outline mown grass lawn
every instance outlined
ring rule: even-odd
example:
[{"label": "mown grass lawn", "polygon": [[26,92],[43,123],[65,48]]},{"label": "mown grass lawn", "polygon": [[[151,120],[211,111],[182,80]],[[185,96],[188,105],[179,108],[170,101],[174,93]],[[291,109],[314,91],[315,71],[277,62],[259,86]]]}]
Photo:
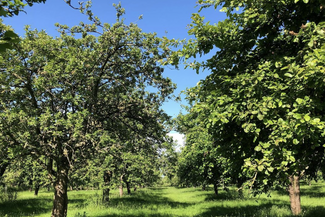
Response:
[{"label": "mown grass lawn", "polygon": [[[180,217],[195,216],[212,217],[216,216],[239,217],[286,217],[291,216],[289,204],[289,198],[285,192],[273,192],[270,197],[263,195],[256,197],[247,196],[243,198],[239,198],[237,193],[233,188],[230,192],[220,191],[219,196],[214,195],[211,188],[204,192],[198,188],[186,188],[159,187],[155,188],[141,189],[131,195],[126,195],[122,198],[118,198],[118,191],[112,191],[110,204],[105,206],[101,202],[101,191],[69,191],[69,201],[68,216],[75,217],[104,217],[108,216],[117,217],[138,217],[142,216],[157,217],[166,217],[173,216]],[[26,216],[49,217],[51,212],[53,194],[51,192],[41,191],[38,196],[34,196],[32,192],[19,192],[17,200],[15,201],[0,203],[0,216],[15,217]],[[303,212],[302,216],[309,217],[320,217],[325,216],[325,183],[315,183],[310,186],[306,185],[302,186],[302,197],[301,197]]]}]

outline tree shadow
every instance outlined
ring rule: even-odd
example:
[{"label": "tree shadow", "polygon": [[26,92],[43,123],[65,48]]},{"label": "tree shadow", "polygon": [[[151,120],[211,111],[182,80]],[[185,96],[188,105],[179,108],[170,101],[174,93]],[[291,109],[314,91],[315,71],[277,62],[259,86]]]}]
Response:
[{"label": "tree shadow", "polygon": [[113,207],[124,207],[133,208],[156,207],[161,206],[166,207],[177,208],[175,207],[185,208],[193,204],[189,203],[188,203],[173,201],[167,197],[163,196],[165,193],[163,192],[164,188],[163,189],[159,188],[150,188],[150,191],[145,191],[147,190],[135,192],[134,193],[130,195],[126,195],[120,198],[118,197],[112,198],[109,203],[108,206]]},{"label": "tree shadow", "polygon": [[22,199],[11,201],[7,201],[0,204],[1,208],[0,211],[0,215],[17,216],[31,216],[31,215],[48,213],[51,211],[52,207],[52,203],[51,203],[53,200],[49,198],[39,197],[41,198],[34,198]]},{"label": "tree shadow", "polygon": [[301,196],[315,197],[318,198],[325,197],[325,193],[323,189],[325,187],[321,185],[313,184],[315,185],[308,186],[308,188],[305,188],[301,189]]},{"label": "tree shadow", "polygon": [[[276,207],[280,207],[281,209],[281,204],[280,206],[276,206],[272,203],[264,203],[266,204],[247,205],[239,207],[229,207],[221,205],[216,206],[209,208],[206,209],[206,211],[196,216],[197,217],[204,217],[219,216],[244,217],[261,217],[266,216],[270,217],[275,216],[279,216],[279,215],[276,214],[272,215],[272,208]],[[291,217],[291,214],[287,215],[283,214],[281,216],[286,217]]]},{"label": "tree shadow", "polygon": [[209,193],[204,194],[205,196],[205,201],[212,201],[225,200],[229,201],[231,200],[235,200],[244,199],[237,193],[239,192],[231,191],[227,192],[223,191],[221,192],[219,192],[218,195]]},{"label": "tree shadow", "polygon": [[[300,187],[300,196],[304,196],[314,198],[323,198],[325,197],[325,193],[324,186],[325,185],[316,183],[311,185],[310,186],[306,184],[304,186],[303,183]],[[288,195],[288,192],[284,189],[279,189],[275,192],[279,195]]]},{"label": "tree shadow", "polygon": [[[248,205],[231,207],[217,204],[215,206],[208,208],[203,212],[197,216],[203,217],[220,216],[243,217],[260,217],[265,216],[272,217],[276,217],[280,216],[285,217],[294,217],[291,212],[290,207],[290,202],[277,199],[267,198],[241,198],[241,200],[255,200],[261,203],[254,205]],[[308,206],[302,206],[302,217],[325,217],[325,206],[318,206],[314,207]],[[223,193],[219,195],[213,195],[207,196],[206,201],[215,201],[219,200],[222,201],[229,200],[235,202],[240,200],[236,197],[229,197],[229,195]]]},{"label": "tree shadow", "polygon": [[315,207],[304,207],[302,208],[303,210],[304,215],[302,216],[307,217],[321,217],[325,216],[325,207],[321,206],[317,206]]},{"label": "tree shadow", "polygon": [[[175,217],[175,215],[171,214],[149,214],[148,216],[148,213],[140,213],[136,214],[113,214],[105,215],[95,216],[98,217],[144,217],[142,216],[151,217]],[[179,215],[176,216],[180,217]]]}]

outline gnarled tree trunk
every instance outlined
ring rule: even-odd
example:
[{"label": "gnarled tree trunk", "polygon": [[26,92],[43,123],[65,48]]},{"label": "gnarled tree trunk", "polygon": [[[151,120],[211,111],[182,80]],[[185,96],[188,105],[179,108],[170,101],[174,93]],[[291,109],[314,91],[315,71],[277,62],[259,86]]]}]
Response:
[{"label": "gnarled tree trunk", "polygon": [[61,162],[58,162],[57,169],[57,175],[54,186],[55,190],[54,195],[54,199],[52,213],[51,217],[66,217],[67,215],[68,195],[67,197],[68,177],[69,166],[68,161],[65,157],[61,157]]},{"label": "gnarled tree trunk", "polygon": [[289,192],[291,209],[293,215],[297,215],[301,214],[301,210],[300,193],[299,176],[298,176],[293,175],[289,177],[290,185],[289,183],[288,192]]}]

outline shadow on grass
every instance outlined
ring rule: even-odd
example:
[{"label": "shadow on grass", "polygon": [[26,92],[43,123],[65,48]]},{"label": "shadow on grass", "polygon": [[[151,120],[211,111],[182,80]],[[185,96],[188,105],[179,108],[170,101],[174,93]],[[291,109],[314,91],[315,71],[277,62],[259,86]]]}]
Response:
[{"label": "shadow on grass", "polygon": [[[175,215],[165,214],[152,214],[144,213],[140,213],[136,215],[124,214],[113,214],[107,215],[95,216],[98,217],[144,217],[142,216],[151,217],[175,217]],[[185,215],[184,217],[186,217]]]},{"label": "shadow on grass", "polygon": [[242,207],[228,207],[220,205],[209,208],[204,212],[196,216],[198,217],[202,217],[221,216],[242,217],[263,217],[256,212],[259,210],[269,210],[272,206],[272,204],[259,204],[255,205],[250,205]]},{"label": "shadow on grass", "polygon": [[[52,197],[44,196],[39,195],[41,196],[34,196],[29,198],[23,199],[19,199],[11,201],[7,201],[0,203],[0,216],[16,217],[31,216],[43,214],[48,213],[50,213],[52,209],[53,201]],[[77,205],[82,204],[87,200],[85,199],[80,199],[72,198],[74,199],[69,199],[68,205],[71,206],[79,206]]]},{"label": "shadow on grass", "polygon": [[[301,184],[300,189],[300,195],[303,196],[314,198],[324,198],[325,196],[325,191],[324,184],[320,184],[316,183],[309,186],[305,184]],[[279,189],[275,192],[280,195],[289,195],[287,191],[283,189]]]},{"label": "shadow on grass", "polygon": [[204,189],[203,191],[201,187],[174,187],[177,189],[181,190],[183,192],[204,192],[211,191],[214,189],[211,187],[206,187],[205,191]]},{"label": "shadow on grass", "polygon": [[312,185],[307,188],[302,188],[301,191],[301,195],[304,196],[320,198],[320,197],[324,198],[325,196],[324,186],[315,184],[316,185]]},{"label": "shadow on grass", "polygon": [[164,196],[165,192],[164,193],[164,188],[150,188],[150,190],[149,191],[145,190],[139,191],[134,193],[130,195],[126,195],[121,198],[117,197],[110,200],[109,206],[112,207],[119,207],[138,208],[142,208],[149,207],[147,208],[163,206],[164,207],[177,208],[175,207],[181,208],[185,208],[193,204],[189,203],[186,203],[173,201],[169,199],[170,198]]},{"label": "shadow on grass", "polygon": [[42,197],[38,198],[34,198],[22,199],[14,201],[8,201],[1,203],[0,204],[0,215],[17,216],[31,216],[37,214],[41,214],[50,212],[52,208],[52,199],[48,198],[44,198]]},{"label": "shadow on grass", "polygon": [[[204,212],[195,217],[209,217],[213,216],[216,217],[220,216],[243,217],[266,217],[264,216],[271,217],[298,217],[291,214],[291,211],[289,205],[280,205],[282,204],[275,205],[272,203],[264,203],[266,204],[252,205],[248,205],[241,207],[233,207],[217,206],[209,208]],[[303,207],[303,212],[301,217],[325,217],[325,207],[318,206],[316,207]]]},{"label": "shadow on grass", "polygon": [[304,217],[324,217],[325,215],[325,207],[321,206],[317,206],[315,207],[308,207],[304,208],[303,206]]},{"label": "shadow on grass", "polygon": [[213,194],[209,193],[206,193],[205,196],[205,201],[212,201],[225,200],[229,201],[232,200],[236,200],[243,199],[243,197],[239,196],[238,192],[233,191],[229,192],[221,191],[223,192],[219,192],[218,195]]},{"label": "shadow on grass", "polygon": [[[96,215],[96,217],[140,217],[144,216],[151,217],[173,217],[176,215],[170,214],[153,213],[157,210],[166,208],[186,208],[193,205],[192,203],[188,203],[173,201],[167,197],[163,196],[167,193],[163,191],[167,188],[150,188],[150,190],[143,190],[135,192],[130,195],[126,195],[121,198],[117,197],[112,198],[107,206],[112,208],[116,208],[122,210],[137,210],[137,212],[133,214],[127,213],[112,214],[102,215]],[[147,210],[151,210],[151,213],[148,213],[148,211],[138,212],[142,209]],[[79,217],[83,217],[82,215]]]}]

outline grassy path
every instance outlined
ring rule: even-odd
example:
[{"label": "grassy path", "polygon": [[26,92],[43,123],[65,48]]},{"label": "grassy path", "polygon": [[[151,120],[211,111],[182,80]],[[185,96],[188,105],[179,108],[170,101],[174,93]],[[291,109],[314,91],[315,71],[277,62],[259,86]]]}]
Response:
[{"label": "grassy path", "polygon": [[[240,198],[235,190],[228,192],[220,191],[219,196],[214,196],[211,188],[206,191],[202,191],[197,188],[189,188],[181,189],[169,187],[170,188],[159,188],[141,189],[131,195],[127,195],[120,199],[116,190],[111,195],[111,203],[107,206],[101,204],[101,191],[75,191],[69,192],[69,200],[68,217],[140,217],[144,216],[153,217],[179,217],[198,216],[209,217],[216,216],[239,217],[287,217],[292,216],[289,207],[289,198],[285,192],[274,192],[269,198],[265,195],[255,198],[248,197]],[[19,192],[17,201],[0,203],[0,216],[15,217],[25,216],[46,217],[50,216],[53,194],[50,192],[41,191],[39,196],[35,197],[31,192]],[[325,216],[325,184],[314,184],[311,186],[302,186],[302,204],[304,212],[302,216],[307,217],[320,217]]]}]

